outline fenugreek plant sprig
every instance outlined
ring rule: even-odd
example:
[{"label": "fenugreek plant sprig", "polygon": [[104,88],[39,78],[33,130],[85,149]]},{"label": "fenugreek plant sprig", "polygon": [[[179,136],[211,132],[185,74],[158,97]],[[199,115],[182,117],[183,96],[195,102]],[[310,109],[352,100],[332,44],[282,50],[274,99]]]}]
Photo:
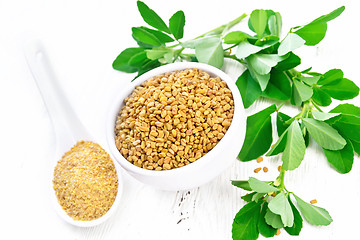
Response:
[{"label": "fenugreek plant sprig", "polygon": [[[359,89],[354,82],[346,78],[340,69],[332,69],[323,74],[311,71],[312,67],[302,71],[294,69],[301,64],[301,58],[292,51],[304,46],[315,46],[325,37],[328,22],[338,17],[345,10],[343,6],[304,25],[291,28],[284,38],[280,40],[282,25],[282,19],[280,13],[270,10],[256,9],[249,15],[248,26],[253,35],[240,31],[228,32],[230,28],[245,18],[246,13],[228,23],[188,41],[182,41],[185,22],[184,12],[178,11],[172,16],[167,24],[151,9],[144,2],[138,1],[138,9],[145,22],[154,28],[140,27],[132,28],[133,37],[139,46],[125,49],[114,61],[113,68],[124,72],[141,74],[158,66],[178,61],[197,61],[221,68],[225,58],[236,60],[246,68],[236,82],[246,109],[261,97],[278,100],[285,104],[291,104],[299,108],[299,113],[292,117],[280,111],[280,107],[272,105],[248,117],[245,140],[238,157],[241,161],[251,161],[263,155],[272,156],[282,154],[282,166],[279,177],[274,181],[261,181],[252,177],[246,181],[232,181],[233,185],[252,192],[242,197],[248,203],[235,215],[232,231],[234,240],[256,240],[260,234],[266,237],[273,237],[279,229],[283,228],[291,235],[299,235],[302,228],[303,218],[312,225],[329,225],[333,220],[326,210],[308,203],[286,189],[284,179],[286,171],[295,169],[302,163],[310,137],[322,148],[329,163],[340,173],[347,173],[351,170],[355,152],[360,155],[360,108],[351,104],[341,104],[326,113],[320,108],[332,104],[332,99],[347,100],[356,97],[359,93]],[[279,139],[273,144],[271,115],[276,113],[277,132]],[[292,202],[296,202],[298,207]]]}]

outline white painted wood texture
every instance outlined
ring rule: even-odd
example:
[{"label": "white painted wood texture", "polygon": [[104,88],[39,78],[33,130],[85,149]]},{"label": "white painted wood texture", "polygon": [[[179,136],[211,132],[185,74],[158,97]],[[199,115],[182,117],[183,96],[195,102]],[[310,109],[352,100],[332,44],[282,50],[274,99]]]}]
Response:
[{"label": "white painted wood texture", "polygon": [[[25,32],[39,37],[46,46],[58,77],[70,100],[81,118],[100,143],[104,144],[103,119],[115,90],[129,82],[132,76],[111,70],[111,62],[121,50],[135,44],[131,38],[130,27],[144,24],[136,10],[136,1],[66,0],[62,1],[22,0],[7,1],[1,0],[0,5],[0,102],[1,109],[0,128],[1,135],[0,144],[2,152],[0,170],[0,202],[1,216],[0,239],[120,239],[124,240],[143,239],[185,239],[230,240],[232,219],[236,213],[245,203],[239,198],[245,192],[231,186],[229,180],[234,179],[246,179],[252,175],[264,180],[276,178],[280,158],[267,158],[261,163],[252,162],[244,163],[234,160],[233,166],[208,184],[189,191],[171,192],[160,191],[139,183],[124,172],[124,191],[118,211],[109,221],[102,225],[87,229],[72,227],[61,220],[54,212],[49,201],[49,183],[52,173],[50,158],[54,144],[53,132],[46,110],[23,58],[21,44]],[[342,16],[329,24],[327,38],[317,47],[304,48],[296,52],[304,58],[301,70],[313,65],[315,71],[323,72],[336,67],[343,69],[347,77],[360,84],[358,69],[358,44],[359,34],[357,30],[359,7],[354,0],[308,1],[234,1],[163,1],[150,0],[145,1],[162,16],[168,18],[179,9],[185,10],[186,20],[185,38],[189,39],[256,8],[269,8],[282,12],[285,34],[290,27],[305,23],[344,4],[346,9]],[[353,219],[360,215],[360,208],[357,203],[360,193],[360,174],[359,157],[355,159],[353,169],[350,174],[342,175],[331,168],[322,154],[322,150],[312,141],[300,168],[286,174],[286,186],[307,201],[316,198],[319,205],[329,210],[334,220],[329,227],[315,227],[305,224],[300,237],[294,239],[357,239],[359,222]],[[260,101],[246,111],[250,114],[269,105],[267,101]],[[224,70],[235,78],[237,74],[232,65],[226,65]],[[269,167],[269,172],[252,173],[255,167]],[[283,231],[276,239],[293,239]],[[291,107],[285,106],[286,112],[295,112]],[[352,101],[360,105],[359,97]]]}]

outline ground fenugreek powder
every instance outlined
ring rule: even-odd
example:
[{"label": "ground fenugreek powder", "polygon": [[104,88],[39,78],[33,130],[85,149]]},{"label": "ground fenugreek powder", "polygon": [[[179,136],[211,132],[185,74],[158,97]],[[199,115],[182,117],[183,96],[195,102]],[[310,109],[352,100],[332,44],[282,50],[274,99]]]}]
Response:
[{"label": "ground fenugreek powder", "polygon": [[108,153],[98,144],[90,141],[80,141],[69,151],[64,154],[61,160],[58,161],[54,171],[53,187],[59,203],[69,216],[75,220],[84,221],[88,221],[96,219],[104,215],[111,207],[116,197],[118,189],[118,179],[114,164]]},{"label": "ground fenugreek powder", "polygon": [[184,166],[193,162],[205,155],[223,138],[231,123],[234,113],[234,103],[231,91],[225,82],[218,77],[212,77],[207,73],[198,69],[185,69],[164,74],[149,79],[135,89],[125,100],[125,105],[120,111],[116,121],[115,132],[115,143],[121,154],[130,162],[136,166],[151,170],[168,170]]}]

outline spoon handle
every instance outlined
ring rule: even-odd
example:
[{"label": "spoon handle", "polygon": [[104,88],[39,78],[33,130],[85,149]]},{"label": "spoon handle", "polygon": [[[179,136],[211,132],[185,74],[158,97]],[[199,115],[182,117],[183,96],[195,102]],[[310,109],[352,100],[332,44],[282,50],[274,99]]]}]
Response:
[{"label": "spoon handle", "polygon": [[85,128],[77,116],[58,82],[52,69],[45,50],[40,41],[30,42],[24,49],[25,58],[40,92],[48,112],[55,132],[56,138],[57,153],[64,153],[64,151],[69,150],[74,143],[79,140],[90,140],[90,136]]}]

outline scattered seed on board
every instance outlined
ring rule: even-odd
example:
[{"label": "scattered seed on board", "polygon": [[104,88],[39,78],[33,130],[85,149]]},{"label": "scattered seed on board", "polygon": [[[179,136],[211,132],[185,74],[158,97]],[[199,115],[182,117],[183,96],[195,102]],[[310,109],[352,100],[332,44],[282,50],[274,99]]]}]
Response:
[{"label": "scattered seed on board", "polygon": [[151,170],[168,170],[184,166],[197,160],[213,149],[223,137],[231,124],[234,113],[234,103],[232,94],[226,83],[218,77],[212,77],[207,73],[197,69],[187,69],[180,71],[176,71],[153,77],[136,87],[132,93],[124,101],[125,105],[120,111],[116,120],[115,133],[115,142],[118,150],[129,162],[139,167]]},{"label": "scattered seed on board", "polygon": [[267,167],[263,167],[263,171],[266,172],[268,172],[268,168]]},{"label": "scattered seed on board", "polygon": [[316,204],[318,202],[316,201],[318,200],[314,199],[309,202],[312,204]]},{"label": "scattered seed on board", "polygon": [[114,164],[108,153],[98,144],[90,141],[80,141],[67,152],[63,155],[62,159],[58,161],[54,171],[53,187],[59,203],[65,212],[73,219],[79,221],[88,221],[96,219],[104,215],[112,206],[116,197],[118,189],[118,179]]},{"label": "scattered seed on board", "polygon": [[263,157],[261,156],[259,157],[255,160],[259,163],[263,161]]},{"label": "scattered seed on board", "polygon": [[257,173],[263,168],[260,167],[253,170],[255,171],[253,172]]}]

